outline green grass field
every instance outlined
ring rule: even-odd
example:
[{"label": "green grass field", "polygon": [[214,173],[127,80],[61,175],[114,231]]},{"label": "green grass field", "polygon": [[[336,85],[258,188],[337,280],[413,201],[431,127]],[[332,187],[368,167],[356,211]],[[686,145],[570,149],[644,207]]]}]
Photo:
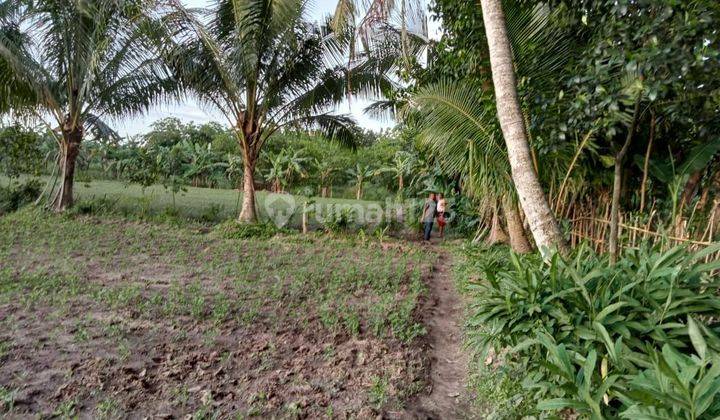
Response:
[{"label": "green grass field", "polygon": [[[172,191],[160,185],[154,185],[145,189],[135,184],[127,184],[119,181],[93,180],[89,181],[76,182],[75,187],[76,202],[101,201],[115,211],[129,215],[141,215],[145,216],[161,214],[174,209],[180,217],[218,222],[234,218],[238,216],[243,194],[235,190],[188,187],[176,194],[174,208]],[[275,194],[264,191],[256,191],[258,215],[262,221],[272,220],[282,222],[287,219],[286,227],[299,228],[301,224],[303,204],[309,198],[287,194]],[[367,225],[373,225],[380,221],[378,212],[385,212],[387,204],[376,201],[356,200],[352,199],[312,197],[318,210],[309,217],[311,229],[319,227],[324,216],[342,206],[352,206],[355,210],[355,221],[367,220]],[[9,179],[0,177],[1,184],[7,184]],[[41,177],[42,182],[47,182],[48,177]],[[22,182],[30,177],[21,177]]]},{"label": "green grass field", "polygon": [[[78,183],[75,189],[80,200],[90,200],[100,198],[111,200],[119,208],[145,208],[153,212],[160,212],[173,206],[172,192],[160,185],[156,185],[149,187],[144,190],[138,185],[129,185],[116,181],[93,181],[85,183]],[[187,187],[185,191],[178,192],[175,199],[177,208],[181,215],[195,218],[199,218],[213,206],[218,207],[218,217],[222,220],[237,217],[243,194],[235,190]],[[268,210],[287,210],[287,204],[277,199],[280,194],[270,194],[264,191],[258,191],[256,195],[257,199],[257,206],[261,219],[268,219]],[[343,199],[317,198],[316,201],[321,205],[349,204],[366,206],[369,202]],[[287,199],[294,202],[296,206],[291,224],[298,225],[301,217],[301,205],[307,198],[287,194]],[[275,201],[271,203],[267,202],[267,197],[275,197]]]}]

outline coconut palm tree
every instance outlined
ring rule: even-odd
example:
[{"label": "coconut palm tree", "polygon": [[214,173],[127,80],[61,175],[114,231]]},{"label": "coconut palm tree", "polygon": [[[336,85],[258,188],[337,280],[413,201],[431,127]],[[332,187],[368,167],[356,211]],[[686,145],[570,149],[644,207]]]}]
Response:
[{"label": "coconut palm tree", "polygon": [[[498,121],[493,91],[480,87],[487,85],[484,80],[455,82],[445,80],[422,87],[409,98],[409,105],[403,111],[410,121],[417,126],[422,141],[429,147],[441,166],[448,172],[461,175],[465,189],[490,210],[491,230],[489,241],[508,238],[501,230],[499,215],[501,208],[507,225],[510,241],[516,251],[527,251],[529,247],[522,224],[507,146],[503,141],[503,133]],[[522,78],[535,80],[530,91],[520,100],[526,114],[533,94],[540,90],[554,92],[555,86],[548,80],[562,68],[568,57],[567,35],[548,23],[555,16],[547,6],[542,4],[530,9],[518,2],[505,2],[508,9],[507,34],[512,47],[514,69]],[[565,173],[567,162],[556,156],[549,158],[543,174],[552,181],[558,173]]]},{"label": "coconut palm tree", "polygon": [[512,51],[501,0],[481,0],[486,37],[488,42],[489,53],[498,119],[500,124],[507,149],[513,181],[523,209],[526,215],[536,243],[541,250],[554,249],[565,250],[567,247],[533,165],[524,118],[518,97],[515,71]]},{"label": "coconut palm tree", "polygon": [[[488,242],[492,243],[508,239],[500,222],[500,214],[504,215],[511,244],[517,252],[524,252],[530,249],[522,224],[506,146],[503,142],[501,128],[498,123],[493,92],[481,88],[486,85],[485,80],[456,82],[446,80],[424,86],[409,97],[409,106],[403,112],[417,128],[421,141],[432,150],[432,154],[447,173],[460,174],[465,191],[476,198],[483,209],[489,210],[490,230]],[[558,71],[566,61],[567,37],[549,24],[552,14],[546,6],[540,5],[534,8],[528,8],[515,2],[508,2],[508,36],[512,45],[513,61],[518,74],[526,78],[540,81],[532,87],[544,89],[554,89],[551,83],[544,83],[548,76]],[[543,171],[550,175],[559,165],[555,161],[550,170]],[[539,51],[537,45],[543,45]]]},{"label": "coconut palm tree", "polygon": [[511,176],[507,152],[502,141],[502,135],[497,124],[490,94],[481,94],[477,88],[469,83],[446,81],[420,88],[412,99],[418,123],[418,133],[420,141],[429,148],[436,161],[446,173],[459,174],[464,181],[463,186],[467,194],[479,200],[490,209],[491,231],[488,239],[491,243],[506,240],[506,236],[500,225],[500,207],[506,219],[510,242],[515,252],[528,252],[530,248],[520,218]]},{"label": "coconut palm tree", "polygon": [[357,129],[352,118],[327,112],[328,107],[341,101],[349,94],[366,94],[376,92],[391,82],[379,74],[375,63],[357,58],[348,63],[347,47],[323,27],[306,22],[303,18],[307,3],[303,0],[217,0],[204,17],[177,4],[168,19],[177,30],[165,53],[182,85],[188,89],[204,104],[221,112],[231,126],[241,147],[244,164],[244,196],[239,221],[256,222],[254,175],[258,157],[267,140],[278,130],[300,126],[317,129],[330,138],[346,145],[352,145]]},{"label": "coconut palm tree", "polygon": [[86,130],[104,127],[103,118],[114,118],[141,113],[150,106],[172,95],[176,87],[158,56],[154,54],[147,33],[153,28],[154,2],[149,0],[103,1],[61,1],[41,0],[32,2],[17,0],[4,1],[0,10],[0,111],[31,115],[40,119],[49,119],[45,125],[54,132],[59,148],[58,160],[61,180],[60,188],[51,197],[51,206],[59,212],[72,205],[75,165]]}]

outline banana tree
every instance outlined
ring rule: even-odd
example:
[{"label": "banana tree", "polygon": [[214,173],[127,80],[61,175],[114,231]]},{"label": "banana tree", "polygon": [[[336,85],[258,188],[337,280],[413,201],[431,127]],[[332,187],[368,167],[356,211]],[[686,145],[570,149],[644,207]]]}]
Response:
[{"label": "banana tree", "polygon": [[212,142],[204,145],[187,140],[183,140],[181,144],[184,149],[188,160],[185,176],[190,181],[193,186],[200,186],[202,185],[211,186],[211,180],[214,176],[217,170],[227,167],[229,163],[221,161],[221,156],[216,153],[212,148]]},{"label": "banana tree", "polygon": [[268,160],[270,167],[266,176],[266,180],[272,183],[272,191],[278,193],[284,192],[290,181],[295,174],[304,174],[303,165],[307,158],[302,157],[300,151],[293,151],[288,148],[283,148],[278,154],[268,156]]},{"label": "banana tree", "polygon": [[55,135],[59,150],[57,161],[60,167],[61,186],[51,198],[51,207],[59,212],[72,205],[74,175],[81,144],[87,131],[104,126],[101,119],[121,117],[141,113],[150,106],[174,94],[176,86],[146,35],[155,25],[150,24],[155,8],[155,2],[148,0],[106,1],[60,1],[42,0],[33,2],[13,0],[4,2],[0,10],[0,111],[30,115],[38,119],[48,118],[44,125]]},{"label": "banana tree", "polygon": [[147,188],[158,181],[159,173],[155,151],[148,147],[141,144],[136,139],[131,139],[123,148],[119,148],[107,171],[114,172],[119,179],[121,173],[126,182],[140,184],[143,196]]},{"label": "banana tree", "polygon": [[361,201],[364,191],[364,186],[366,181],[372,177],[377,174],[377,171],[369,166],[358,163],[354,168],[347,169],[346,172],[349,176],[351,176],[355,185],[356,191],[356,199]]},{"label": "banana tree", "polygon": [[321,197],[327,197],[329,196],[328,192],[333,174],[338,169],[328,160],[319,160],[315,158],[312,163],[313,168],[317,175]]},{"label": "banana tree", "polygon": [[240,146],[244,163],[243,205],[238,221],[251,223],[257,220],[255,205],[255,169],[260,153],[270,137],[279,130],[301,126],[315,129],[341,144],[352,145],[357,134],[356,125],[350,117],[330,113],[326,110],[349,95],[375,93],[393,83],[377,70],[377,62],[359,57],[347,62],[347,46],[341,42],[326,28],[308,23],[303,19],[308,4],[302,0],[218,0],[213,3],[207,16],[202,17],[175,2],[174,11],[167,15],[169,26],[176,29],[164,52],[178,80],[202,103],[221,112],[230,124]]},{"label": "banana tree", "polygon": [[415,156],[409,152],[403,151],[396,152],[390,165],[378,169],[376,173],[391,173],[397,181],[397,192],[399,196],[402,194],[405,184],[405,176],[411,173],[416,161]]}]

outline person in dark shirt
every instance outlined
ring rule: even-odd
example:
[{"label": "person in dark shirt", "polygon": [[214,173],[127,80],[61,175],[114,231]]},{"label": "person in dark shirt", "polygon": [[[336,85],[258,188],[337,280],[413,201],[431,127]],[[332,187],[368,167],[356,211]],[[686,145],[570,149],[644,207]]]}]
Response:
[{"label": "person in dark shirt", "polygon": [[424,204],[423,208],[423,212],[421,218],[421,222],[423,223],[424,233],[424,240],[429,242],[433,226],[434,219],[436,214],[436,207],[437,205],[435,200],[436,198],[435,193],[430,193],[428,198]]}]

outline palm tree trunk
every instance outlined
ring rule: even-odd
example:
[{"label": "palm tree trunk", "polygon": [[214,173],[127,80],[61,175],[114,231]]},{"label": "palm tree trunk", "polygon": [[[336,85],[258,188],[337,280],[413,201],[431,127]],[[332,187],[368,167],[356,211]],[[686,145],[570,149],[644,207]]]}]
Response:
[{"label": "palm tree trunk", "polygon": [[243,197],[241,211],[239,217],[239,222],[244,223],[257,223],[257,217],[255,203],[254,172],[255,164],[255,159],[250,156],[245,158],[243,177]]},{"label": "palm tree trunk", "polygon": [[608,243],[611,263],[614,264],[617,260],[619,249],[618,241],[619,231],[619,221],[620,199],[622,188],[622,172],[624,159],[629,149],[637,124],[641,100],[640,95],[636,100],[631,126],[628,131],[626,139],[622,147],[615,156],[613,189],[611,206],[610,223],[610,235]]},{"label": "palm tree trunk", "polygon": [[562,252],[567,252],[567,247],[534,168],[523,117],[517,94],[512,54],[506,27],[505,19],[500,0],[481,0],[482,11],[489,51],[493,82],[495,90],[497,113],[507,148],[513,180],[524,212],[529,222],[534,239],[541,252],[545,253],[547,249],[557,249]]},{"label": "palm tree trunk", "polygon": [[74,176],[77,158],[80,152],[80,146],[83,135],[83,131],[81,127],[76,127],[71,130],[63,130],[60,161],[61,181],[61,185],[53,199],[51,206],[54,211],[62,212],[72,206],[74,198],[73,196]]},{"label": "palm tree trunk", "polygon": [[532,249],[532,248],[526,236],[522,221],[521,220],[517,205],[506,199],[503,211],[505,216],[510,243],[512,250],[518,254],[529,253]]},{"label": "palm tree trunk", "polygon": [[486,241],[487,245],[493,245],[499,243],[508,243],[508,237],[504,230],[503,230],[500,222],[499,211],[497,205],[493,210],[490,231]]}]

